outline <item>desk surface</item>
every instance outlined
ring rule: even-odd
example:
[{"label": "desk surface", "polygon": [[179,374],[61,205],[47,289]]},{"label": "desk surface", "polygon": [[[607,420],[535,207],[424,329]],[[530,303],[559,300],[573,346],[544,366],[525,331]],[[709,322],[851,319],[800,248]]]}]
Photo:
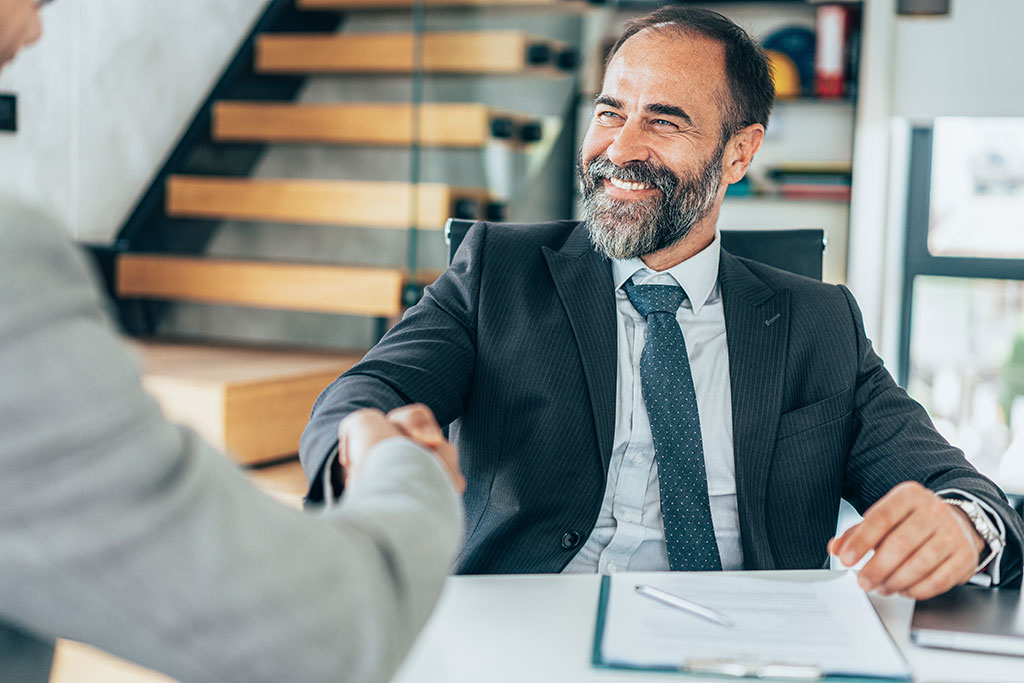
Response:
[{"label": "desk surface", "polygon": [[[595,669],[590,665],[600,577],[593,575],[533,575],[450,577],[437,610],[393,683],[487,683],[606,682],[643,681],[652,679],[683,680],[672,673],[626,672]],[[914,602],[904,598],[872,596],[872,601],[890,632],[911,665],[916,683],[1021,683],[1024,679],[1024,658],[964,654],[916,647],[909,642],[909,625]],[[826,572],[773,572],[764,574],[789,579],[815,580]]]}]

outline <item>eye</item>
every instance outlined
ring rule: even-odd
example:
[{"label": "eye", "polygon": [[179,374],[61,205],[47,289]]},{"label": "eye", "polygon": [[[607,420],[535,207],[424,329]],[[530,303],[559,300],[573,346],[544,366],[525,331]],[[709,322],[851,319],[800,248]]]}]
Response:
[{"label": "eye", "polygon": [[657,130],[669,132],[678,130],[680,129],[678,125],[670,121],[663,119],[654,119],[650,121],[651,127]]},{"label": "eye", "polygon": [[600,110],[595,113],[595,117],[599,122],[607,124],[617,124],[624,120],[622,116],[614,111],[606,110]]}]

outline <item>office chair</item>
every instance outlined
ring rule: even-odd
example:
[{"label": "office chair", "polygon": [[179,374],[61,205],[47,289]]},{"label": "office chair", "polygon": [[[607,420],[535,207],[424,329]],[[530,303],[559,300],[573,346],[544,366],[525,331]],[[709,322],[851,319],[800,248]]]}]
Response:
[{"label": "office chair", "polygon": [[[775,229],[769,230],[722,230],[722,247],[733,255],[750,259],[797,274],[821,280],[823,254],[826,243],[824,229]],[[467,232],[475,221],[463,219],[450,218],[445,225],[445,238],[449,248],[447,258],[450,263]]]}]

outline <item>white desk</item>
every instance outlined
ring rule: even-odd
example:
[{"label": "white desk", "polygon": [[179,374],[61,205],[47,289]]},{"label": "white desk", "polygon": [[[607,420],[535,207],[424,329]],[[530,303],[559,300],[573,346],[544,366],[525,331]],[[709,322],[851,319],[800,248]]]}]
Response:
[{"label": "white desk", "polygon": [[[437,610],[393,683],[571,683],[661,680],[694,680],[667,673],[611,671],[591,667],[594,628],[600,578],[595,575],[527,575],[450,577]],[[897,597],[872,597],[872,602],[912,667],[915,683],[1024,683],[1024,658],[964,654],[916,647],[907,640],[913,601]],[[770,572],[779,578],[815,580],[826,572]]]}]

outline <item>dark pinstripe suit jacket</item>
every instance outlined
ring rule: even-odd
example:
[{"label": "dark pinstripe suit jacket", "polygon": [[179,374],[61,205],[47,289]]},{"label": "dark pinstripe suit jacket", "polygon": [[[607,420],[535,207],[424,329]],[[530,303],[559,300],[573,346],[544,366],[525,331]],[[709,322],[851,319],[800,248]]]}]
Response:
[{"label": "dark pinstripe suit jacket", "polygon": [[[615,307],[610,262],[592,250],[585,227],[572,221],[531,225],[477,225],[471,229],[448,271],[362,361],[322,392],[302,440],[302,462],[313,483],[335,441],[338,419],[360,406],[375,406],[387,410],[412,401],[428,404],[442,424],[450,423],[466,478],[467,543],[456,568],[462,573],[560,572],[590,534],[600,510],[613,441],[616,364]],[[924,410],[897,386],[866,339],[859,310],[848,289],[800,277],[722,252],[720,274],[730,362],[735,459],[742,546],[747,569],[820,568],[827,561],[826,544],[834,531],[841,496],[862,511],[900,482],[914,479],[933,489],[957,487],[976,494],[1002,512],[1012,539],[1002,567],[1008,576],[1019,572],[1022,523],[995,485],[975,471],[934,429]]]}]

